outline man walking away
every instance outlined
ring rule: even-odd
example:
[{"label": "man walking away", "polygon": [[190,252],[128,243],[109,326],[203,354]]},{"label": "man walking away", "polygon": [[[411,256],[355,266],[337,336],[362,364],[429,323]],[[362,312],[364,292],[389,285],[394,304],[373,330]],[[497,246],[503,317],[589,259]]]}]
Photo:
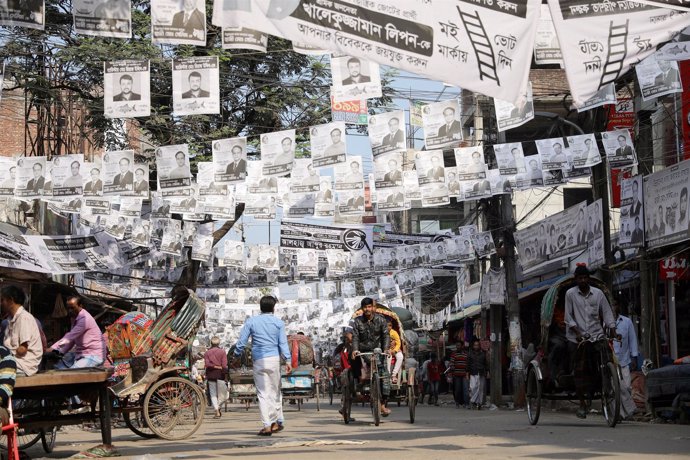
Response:
[{"label": "man walking away", "polygon": [[419,403],[423,404],[425,396],[430,393],[429,383],[428,376],[428,366],[431,361],[430,357],[424,361],[421,366],[419,374],[419,379],[421,382],[422,387],[421,390],[421,397]]},{"label": "man walking away", "polygon": [[453,392],[456,408],[461,406],[468,407],[468,386],[467,361],[468,357],[464,346],[464,342],[460,341],[456,343],[456,349],[451,355],[450,365],[453,379]]},{"label": "man walking away", "polygon": [[256,388],[263,427],[257,434],[261,436],[269,436],[284,429],[284,418],[282,408],[282,394],[280,388],[280,357],[286,361],[286,373],[290,373],[292,369],[290,363],[292,358],[288,345],[284,322],[273,315],[276,299],[271,296],[263,296],[260,300],[260,306],[261,314],[247,320],[241,331],[239,340],[236,345],[233,363],[235,367],[239,367],[239,359],[250,337],[252,338],[253,377]]},{"label": "man walking away", "polygon": [[227,375],[228,367],[227,356],[223,349],[219,349],[220,341],[219,337],[211,337],[211,346],[204,355],[205,368],[211,401],[215,414],[214,418],[221,418],[221,413],[219,403],[219,390],[221,385],[225,385],[225,379]]},{"label": "man walking away", "polygon": [[480,347],[480,340],[474,339],[472,343],[472,348],[469,353],[467,366],[470,377],[469,386],[472,408],[480,410],[483,403],[484,397],[485,380],[486,380],[488,365],[485,352]]},{"label": "man walking away", "polygon": [[636,334],[634,326],[630,318],[621,314],[621,303],[620,299],[616,299],[613,303],[613,311],[616,318],[616,328],[617,340],[614,341],[614,350],[619,364],[621,368],[622,378],[620,387],[621,391],[621,418],[626,419],[631,418],[637,408],[632,398],[631,371],[635,371],[638,354],[638,346]]},{"label": "man walking away", "polygon": [[429,384],[429,392],[430,394],[428,402],[429,405],[433,404],[437,406],[439,405],[438,399],[439,395],[439,389],[442,371],[442,364],[435,353],[432,353],[430,361],[427,365],[427,377]]}]

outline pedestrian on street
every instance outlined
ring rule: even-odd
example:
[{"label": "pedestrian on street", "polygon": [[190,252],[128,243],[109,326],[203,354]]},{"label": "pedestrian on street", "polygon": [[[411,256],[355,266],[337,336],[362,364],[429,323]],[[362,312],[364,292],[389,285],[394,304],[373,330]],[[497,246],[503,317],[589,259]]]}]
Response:
[{"label": "pedestrian on street", "polygon": [[636,334],[634,326],[630,318],[621,314],[621,299],[615,299],[613,303],[613,310],[616,321],[616,328],[617,340],[614,340],[614,351],[621,369],[622,378],[620,387],[621,391],[621,417],[625,419],[629,418],[634,414],[636,407],[632,397],[631,371],[635,371],[638,355],[638,346]]},{"label": "pedestrian on street", "polygon": [[282,407],[282,395],[280,387],[280,358],[285,359],[286,373],[292,372],[291,361],[292,357],[288,346],[285,325],[282,321],[273,315],[276,299],[271,296],[263,296],[260,300],[260,306],[261,314],[248,319],[242,329],[234,352],[233,367],[239,367],[239,359],[250,337],[252,341],[253,374],[263,427],[257,434],[261,436],[269,436],[284,429],[284,417]]},{"label": "pedestrian on street", "polygon": [[456,408],[458,408],[462,405],[463,407],[467,408],[469,404],[468,393],[468,389],[469,379],[467,371],[467,360],[468,358],[463,341],[458,341],[456,345],[456,349],[451,355],[450,365],[452,378],[453,378],[453,392]]},{"label": "pedestrian on street", "polygon": [[442,369],[442,364],[435,353],[431,353],[430,361],[427,365],[427,376],[429,384],[429,391],[430,395],[428,403],[429,405],[433,404],[437,406],[439,405],[438,399],[439,395],[439,387],[441,379]]},{"label": "pedestrian on street", "polygon": [[220,339],[215,336],[211,338],[211,346],[204,355],[204,359],[206,375],[210,396],[212,406],[215,412],[214,418],[221,418],[221,413],[219,403],[219,395],[223,394],[221,385],[227,385],[226,381],[228,370],[227,354],[219,347],[220,343]]},{"label": "pedestrian on street", "polygon": [[425,396],[430,393],[428,377],[428,365],[432,360],[428,357],[421,365],[419,373],[419,379],[421,383],[422,388],[421,389],[421,397],[419,403],[423,404]]},{"label": "pedestrian on street", "polygon": [[484,391],[486,378],[488,375],[488,366],[486,354],[480,347],[480,342],[477,338],[472,341],[471,349],[468,355],[467,365],[469,376],[469,389],[472,407],[480,411],[484,398]]}]

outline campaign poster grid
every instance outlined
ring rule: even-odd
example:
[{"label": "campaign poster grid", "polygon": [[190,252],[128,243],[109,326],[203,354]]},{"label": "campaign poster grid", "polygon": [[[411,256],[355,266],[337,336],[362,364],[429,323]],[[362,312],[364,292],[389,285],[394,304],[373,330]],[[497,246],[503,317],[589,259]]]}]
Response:
[{"label": "campaign poster grid", "polygon": [[104,62],[104,117],[109,118],[149,117],[151,112],[150,93],[150,62],[146,60],[125,60],[119,61]]}]

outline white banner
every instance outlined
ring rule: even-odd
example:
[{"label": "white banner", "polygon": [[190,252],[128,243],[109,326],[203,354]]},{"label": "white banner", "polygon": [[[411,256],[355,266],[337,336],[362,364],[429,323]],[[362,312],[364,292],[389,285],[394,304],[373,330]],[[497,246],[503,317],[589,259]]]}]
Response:
[{"label": "white banner", "polygon": [[104,62],[104,117],[111,118],[148,117],[151,111],[150,96],[150,62],[146,60],[127,60],[121,61]]},{"label": "white banner", "polygon": [[162,0],[151,0],[151,16],[152,30],[151,39],[153,43],[181,45],[185,44],[206,46],[206,9],[204,0]]},{"label": "white banner", "polygon": [[131,38],[131,4],[130,0],[74,0],[72,4],[72,8],[74,20],[74,29],[76,33],[95,36],[122,38]]},{"label": "white banner", "polygon": [[649,248],[656,248],[684,241],[690,238],[690,229],[688,211],[688,193],[690,186],[690,160],[687,160],[660,171],[644,177],[644,206],[646,241]]},{"label": "white banner", "polygon": [[175,115],[217,114],[220,112],[219,65],[217,56],[178,58],[172,60],[173,96],[173,111]]}]

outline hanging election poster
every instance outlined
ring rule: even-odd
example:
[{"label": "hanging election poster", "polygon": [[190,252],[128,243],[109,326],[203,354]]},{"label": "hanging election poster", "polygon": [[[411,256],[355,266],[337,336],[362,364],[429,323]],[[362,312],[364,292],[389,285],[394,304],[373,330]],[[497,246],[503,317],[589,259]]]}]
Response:
[{"label": "hanging election poster", "polygon": [[378,98],[382,96],[382,89],[379,66],[377,63],[350,56],[342,56],[338,57],[331,57],[331,69],[333,84],[331,91],[331,95],[335,101],[340,102]]},{"label": "hanging election poster", "polygon": [[326,255],[328,263],[328,269],[330,276],[342,276],[347,274],[347,271],[350,264],[350,258],[351,254],[338,249],[326,249]]},{"label": "hanging election poster", "polygon": [[461,119],[461,107],[457,98],[445,101],[425,105],[422,109],[422,113],[423,127],[425,135],[425,144],[427,149],[436,149],[456,146],[463,139],[463,135]]},{"label": "hanging election poster", "polygon": [[495,245],[490,231],[483,232],[478,232],[472,235],[472,244],[479,258],[484,258],[488,257],[496,252]]},{"label": "hanging election poster", "polygon": [[407,201],[416,200],[421,200],[421,192],[418,179],[417,172],[414,170],[404,170],[403,173],[403,186],[405,193],[405,198]]},{"label": "hanging election poster", "polygon": [[92,162],[84,162],[84,172],[87,174],[84,176],[83,193],[84,197],[102,196],[103,192],[103,182],[101,178],[102,162],[100,157],[95,156]]},{"label": "hanging election poster", "polygon": [[4,84],[5,64],[3,60],[1,67],[0,65],[0,102],[2,98],[2,92],[4,85]]},{"label": "hanging election poster", "polygon": [[241,268],[245,267],[245,254],[244,245],[242,242],[229,240],[225,240],[224,244],[223,259],[223,264],[228,267]]},{"label": "hanging election poster", "polygon": [[531,81],[527,87],[526,91],[522,96],[517,104],[495,98],[494,99],[495,114],[499,132],[505,131],[523,125],[534,118],[534,106]]},{"label": "hanging election poster", "polygon": [[276,214],[276,196],[273,196],[265,194],[261,195],[252,194],[247,196],[245,203],[245,207],[244,214],[248,215],[260,220],[270,220],[275,218]]},{"label": "hanging election poster", "polygon": [[420,186],[422,206],[425,207],[432,207],[444,205],[450,203],[448,187],[445,183],[439,182],[437,183],[431,183],[426,185]]},{"label": "hanging election poster", "polygon": [[241,27],[223,27],[222,32],[222,49],[240,49],[256,51],[265,53],[267,49],[268,35],[259,31],[253,29]]},{"label": "hanging election poster", "polygon": [[516,180],[519,188],[525,188],[542,186],[544,181],[541,161],[540,160],[540,155],[532,155],[528,156],[525,156],[525,161],[527,165],[527,172],[523,175],[524,181],[524,187],[520,187],[520,177]]},{"label": "hanging election poster", "polygon": [[215,140],[212,144],[212,152],[215,171],[214,181],[220,184],[224,184],[244,181],[247,173],[246,137]]},{"label": "hanging election poster", "polygon": [[401,210],[405,209],[405,198],[404,189],[400,186],[395,188],[388,188],[378,191],[377,194],[378,203],[377,204],[378,210],[382,211]]},{"label": "hanging election poster", "polygon": [[600,90],[611,83],[627,72],[629,68],[656,51],[658,45],[669,40],[673,35],[690,25],[690,16],[663,8],[632,2],[613,2],[593,3],[581,0],[548,0],[549,5],[563,54],[569,86],[576,106],[582,105]]},{"label": "hanging election poster", "polygon": [[545,170],[560,170],[568,167],[568,162],[562,138],[553,138],[551,139],[543,139],[535,141],[537,149],[539,154],[542,167]]},{"label": "hanging election poster", "polygon": [[475,180],[468,180],[460,182],[461,190],[461,194],[464,200],[468,200],[473,199],[477,199],[491,196],[491,187],[490,182],[486,179],[477,179]]},{"label": "hanging election poster", "polygon": [[212,114],[218,114],[220,110],[219,69],[218,56],[205,56],[202,57],[176,58],[172,60],[173,96],[173,111],[176,116],[187,115]]},{"label": "hanging election poster", "polygon": [[690,160],[686,160],[675,165],[644,177],[643,191],[646,241],[649,248],[656,248],[684,241],[690,238],[690,233],[688,203],[688,194],[690,186]]},{"label": "hanging election poster", "polygon": [[337,204],[338,212],[342,215],[363,215],[365,210],[365,202],[364,189],[359,190],[345,191],[341,191],[337,193]]},{"label": "hanging election poster", "polygon": [[404,128],[405,115],[403,111],[390,111],[370,117],[368,126],[369,138],[371,145],[374,158],[387,152],[404,151],[406,148],[406,134]]},{"label": "hanging election poster", "polygon": [[443,183],[445,182],[445,175],[443,151],[441,150],[430,150],[422,153],[415,161],[415,165],[418,176],[419,185],[423,187],[428,184]]},{"label": "hanging election poster", "polygon": [[637,161],[636,153],[632,143],[631,135],[629,130],[625,129],[623,130],[618,130],[601,133],[601,138],[608,162],[611,167],[620,167],[636,165]]},{"label": "hanging election poster", "polygon": [[185,0],[181,2],[177,0],[151,0],[151,18],[152,30],[151,39],[153,43],[162,44],[185,45],[184,44],[206,46],[206,9],[204,0]]},{"label": "hanging election poster", "polygon": [[295,218],[313,216],[315,207],[315,195],[312,193],[288,193],[288,202],[284,204],[285,213],[286,217]]},{"label": "hanging election poster", "polygon": [[0,12],[0,26],[16,26],[43,30],[45,22],[45,0],[39,0],[13,1],[7,0]]},{"label": "hanging election poster", "polygon": [[332,187],[332,178],[329,176],[322,176],[319,191],[316,195],[315,202],[315,211],[314,213],[315,217],[333,217],[335,214],[335,202]]},{"label": "hanging election poster", "polygon": [[356,285],[355,281],[344,281],[340,282],[341,296],[345,298],[354,297],[356,296]]},{"label": "hanging election poster", "polygon": [[83,195],[83,186],[84,180],[81,173],[83,158],[83,154],[69,154],[65,155],[55,156],[52,161],[51,176],[51,188],[52,196],[62,198],[67,198]]},{"label": "hanging election poster", "polygon": [[541,6],[539,20],[537,24],[534,46],[534,57],[536,65],[555,64],[563,65],[563,58],[556,32],[548,5],[542,4]]},{"label": "hanging election poster", "polygon": [[399,288],[393,275],[383,275],[378,277],[378,280],[381,294],[385,297],[387,301],[400,296]]},{"label": "hanging election poster", "polygon": [[146,60],[124,60],[118,61],[104,62],[104,116],[109,118],[149,117],[151,112],[150,93],[150,62]]},{"label": "hanging election poster", "polygon": [[[335,226],[326,226],[311,224],[305,224],[281,221],[281,233],[280,246],[287,248],[310,248],[320,250],[337,249],[353,253],[359,253],[363,252],[370,253],[373,247],[373,233],[371,227],[358,225],[345,227]],[[358,257],[353,254],[353,258]]]},{"label": "hanging election poster", "polygon": [[565,184],[566,182],[563,172],[563,170],[553,170],[549,171],[543,171],[542,175],[543,177],[543,186],[552,186],[556,185]]},{"label": "hanging election poster", "polygon": [[594,134],[582,134],[584,135],[570,136],[567,138],[568,146],[567,152],[570,157],[570,161],[575,168],[591,167],[597,165],[602,161],[601,156]]},{"label": "hanging election poster", "polygon": [[151,221],[139,218],[135,218],[133,222],[132,238],[131,243],[136,246],[148,247],[149,245],[151,234]]},{"label": "hanging election poster", "polygon": [[148,179],[149,177],[149,168],[148,164],[140,163],[134,164],[134,176],[133,191],[134,195],[147,199],[149,196],[150,187]]},{"label": "hanging election poster", "polygon": [[318,168],[343,163],[346,161],[346,154],[347,150],[345,132],[345,122],[334,122],[327,124],[314,126],[310,130],[310,141],[311,155],[313,166]]},{"label": "hanging election poster", "polygon": [[403,185],[403,169],[402,171],[403,155],[400,151],[392,153],[381,155],[374,160],[375,178],[375,186],[377,190],[394,187],[399,187]]},{"label": "hanging election poster", "polygon": [[615,85],[615,83],[610,83],[595,93],[590,99],[579,105],[573,104],[574,107],[580,112],[582,112],[605,105],[616,104],[617,100]]},{"label": "hanging election poster", "polygon": [[352,254],[351,260],[352,262],[350,269],[350,273],[356,274],[367,273],[372,271],[371,263],[372,263],[371,257],[368,252],[361,252],[356,254]]},{"label": "hanging election poster", "polygon": [[295,130],[289,130],[274,132],[261,135],[261,148],[262,176],[284,176],[290,173],[292,169],[294,160]]},{"label": "hanging election poster", "polygon": [[368,113],[366,100],[336,101],[331,94],[331,120],[334,122],[343,122],[348,124],[367,125],[368,121]]},{"label": "hanging election poster", "polygon": [[522,0],[505,3],[478,3],[471,1],[435,3],[431,9],[428,4],[410,0],[385,0],[363,6],[352,3],[325,2],[314,0],[287,3],[264,0],[256,0],[249,9],[235,2],[214,2],[213,23],[218,26],[234,26],[238,24],[251,24],[253,28],[299,43],[306,43],[338,53],[393,66],[440,81],[445,81],[468,90],[492,95],[505,100],[517,100],[521,89],[525,87],[532,54],[540,2],[533,0]]},{"label": "hanging election poster", "polygon": [[133,192],[134,175],[132,170],[132,166],[134,162],[134,152],[130,150],[123,151],[112,151],[104,153],[102,160],[103,169],[101,176],[103,183],[103,195],[108,196],[119,195],[125,192]]},{"label": "hanging election poster", "polygon": [[74,30],[80,34],[96,36],[120,38],[131,38],[131,4],[130,0],[75,0],[72,4],[72,9],[74,20]]},{"label": "hanging election poster", "polygon": [[294,193],[319,192],[321,179],[319,174],[319,170],[314,167],[310,158],[302,158],[300,159],[295,159],[292,172],[291,171],[290,191]]},{"label": "hanging election poster", "polygon": [[651,100],[665,95],[683,91],[681,83],[678,61],[664,60],[657,59],[656,54],[652,54],[641,62],[635,65],[635,69],[643,100]]},{"label": "hanging election poster", "polygon": [[183,245],[182,242],[182,222],[178,220],[168,219],[160,219],[163,221],[164,229],[162,233],[162,238],[160,247],[160,251],[166,254],[177,255],[181,254]]},{"label": "hanging election poster", "polygon": [[105,231],[107,234],[119,240],[123,239],[128,225],[128,221],[126,217],[117,213],[113,213],[107,216],[106,215]]},{"label": "hanging election poster", "polygon": [[510,143],[506,144],[496,144],[493,146],[497,162],[499,167],[499,171],[502,176],[510,176],[526,172],[526,168],[523,150],[521,143]]},{"label": "hanging election poster", "polygon": [[183,190],[188,189],[191,185],[191,176],[189,160],[188,148],[187,144],[178,144],[180,145],[162,146],[157,148],[155,152],[158,181],[158,190],[164,192],[173,192],[173,194],[184,195]]},{"label": "hanging election poster", "polygon": [[120,206],[119,211],[120,215],[128,217],[141,217],[142,203],[142,198],[138,197],[121,196],[119,199]]},{"label": "hanging election poster", "polygon": [[0,196],[14,196],[15,185],[17,174],[17,163],[16,159],[9,157],[0,157]]},{"label": "hanging election poster", "polygon": [[192,247],[198,231],[199,227],[202,224],[196,222],[183,221],[183,246],[188,247]]},{"label": "hanging election poster", "polygon": [[[621,190],[621,197],[619,239],[620,246],[624,248],[642,247],[644,244],[644,216],[642,175],[622,179]],[[687,227],[688,218],[686,214],[687,210],[683,214],[683,218]]]},{"label": "hanging election poster", "polygon": [[445,167],[446,182],[448,189],[450,197],[454,197],[461,200],[463,196],[463,189],[459,180],[458,181],[457,167]]},{"label": "hanging election poster", "polygon": [[319,259],[316,249],[311,248],[298,248],[296,253],[297,257],[297,271],[300,276],[312,277],[316,277],[318,273]]},{"label": "hanging election poster", "polygon": [[364,186],[364,181],[362,169],[362,158],[358,156],[349,156],[346,163],[341,164],[334,166],[335,180],[335,190],[342,191],[354,190],[353,191],[363,190]]},{"label": "hanging election poster", "polygon": [[210,260],[212,258],[213,250],[213,239],[214,223],[210,222],[199,226],[196,236],[193,242],[191,254],[191,259],[205,262]]},{"label": "hanging election poster", "polygon": [[458,148],[454,149],[454,152],[459,180],[473,180],[486,178],[486,172],[487,168],[484,157],[483,149],[480,145],[476,147]]},{"label": "hanging election poster", "polygon": [[29,199],[40,198],[43,194],[45,184],[46,156],[39,156],[37,157],[21,157],[17,158],[16,162],[15,197],[25,200]]},{"label": "hanging election poster", "polygon": [[491,193],[493,195],[507,194],[512,192],[512,188],[511,181],[515,181],[514,180],[513,176],[501,176],[499,169],[491,169],[487,171],[487,179],[490,183]]}]

